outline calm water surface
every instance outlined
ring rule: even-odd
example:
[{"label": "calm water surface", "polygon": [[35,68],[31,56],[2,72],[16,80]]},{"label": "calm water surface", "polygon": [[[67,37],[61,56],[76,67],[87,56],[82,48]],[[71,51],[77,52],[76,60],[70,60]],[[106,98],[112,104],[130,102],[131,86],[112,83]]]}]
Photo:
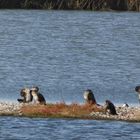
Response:
[{"label": "calm water surface", "polygon": [[140,138],[140,127],[139,123],[131,123],[121,122],[103,121],[83,120],[74,120],[54,119],[36,119],[24,118],[0,117],[0,139],[10,140],[13,139],[13,140],[17,139],[28,140],[32,139],[39,140],[58,140],[56,139],[63,140],[83,140],[87,139],[92,140],[121,140],[139,140]]},{"label": "calm water surface", "polygon": [[48,101],[59,101],[63,99],[69,102],[75,101],[79,102],[83,102],[82,94],[85,89],[91,88],[94,92],[98,102],[104,102],[105,99],[110,99],[117,103],[126,102],[137,103],[136,95],[134,93],[134,87],[140,83],[140,13],[122,13],[100,12],[59,11],[38,11],[2,10],[0,13],[0,98],[8,100],[9,99],[15,101],[19,94],[20,88],[27,86],[38,85]]},{"label": "calm water surface", "polygon": [[[83,102],[82,94],[85,89],[90,88],[94,91],[96,99],[100,103],[104,103],[105,99],[109,99],[116,103],[122,104],[126,102],[130,104],[138,104],[137,97],[134,91],[134,87],[140,83],[140,14],[136,13],[94,12],[70,11],[54,11],[10,10],[1,10],[0,13],[0,100],[3,101],[3,100],[15,102],[19,95],[20,89],[26,86],[38,85],[43,94],[48,102],[58,102],[63,100],[67,102]],[[102,139],[121,139],[126,140],[131,139],[140,139],[140,128],[139,124],[116,122],[76,120],[35,119],[4,117],[0,117],[0,135],[1,139],[38,139],[42,136],[42,139]]]}]

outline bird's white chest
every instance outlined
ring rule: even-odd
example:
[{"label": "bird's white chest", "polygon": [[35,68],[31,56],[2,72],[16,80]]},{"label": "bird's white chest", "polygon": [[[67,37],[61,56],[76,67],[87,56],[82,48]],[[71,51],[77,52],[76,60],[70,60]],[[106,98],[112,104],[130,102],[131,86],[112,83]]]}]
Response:
[{"label": "bird's white chest", "polygon": [[38,103],[38,95],[36,93],[32,93],[33,98],[33,102],[36,103]]}]

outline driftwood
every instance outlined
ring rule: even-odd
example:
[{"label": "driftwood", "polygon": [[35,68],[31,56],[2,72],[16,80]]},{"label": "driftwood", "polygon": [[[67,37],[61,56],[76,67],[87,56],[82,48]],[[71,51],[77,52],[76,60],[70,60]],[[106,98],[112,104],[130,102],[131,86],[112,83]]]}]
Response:
[{"label": "driftwood", "polygon": [[105,11],[105,10],[110,11],[108,10],[125,11],[140,11],[140,0],[0,0],[0,8],[3,9],[5,8],[10,9],[43,9],[66,10],[96,10],[96,11],[100,10]]}]

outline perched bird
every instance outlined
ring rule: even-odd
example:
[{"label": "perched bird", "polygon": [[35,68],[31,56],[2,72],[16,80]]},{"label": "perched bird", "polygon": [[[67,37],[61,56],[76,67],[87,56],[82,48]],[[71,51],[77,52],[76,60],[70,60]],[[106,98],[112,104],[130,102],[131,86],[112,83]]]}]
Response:
[{"label": "perched bird", "polygon": [[33,98],[32,94],[30,93],[30,89],[28,88],[23,88],[20,93],[21,97],[24,97],[22,99],[18,99],[17,98],[18,102],[23,103],[27,103],[32,102]]},{"label": "perched bird", "polygon": [[114,105],[111,101],[107,100],[106,100],[104,108],[107,113],[108,110],[109,114],[113,115],[117,115],[116,110]]},{"label": "perched bird", "polygon": [[126,103],[121,106],[123,107],[128,107],[130,106]]},{"label": "perched bird", "polygon": [[137,93],[138,95],[138,99],[140,103],[140,86],[137,86],[136,85],[135,90]]},{"label": "perched bird", "polygon": [[96,101],[93,93],[92,90],[88,89],[83,93],[85,94],[83,94],[85,101],[86,99],[86,103],[91,104],[96,104]]},{"label": "perched bird", "polygon": [[39,94],[39,88],[38,87],[35,87],[31,88],[30,92],[33,97],[33,102],[35,103],[42,104],[46,104],[46,101],[44,97],[40,92]]}]

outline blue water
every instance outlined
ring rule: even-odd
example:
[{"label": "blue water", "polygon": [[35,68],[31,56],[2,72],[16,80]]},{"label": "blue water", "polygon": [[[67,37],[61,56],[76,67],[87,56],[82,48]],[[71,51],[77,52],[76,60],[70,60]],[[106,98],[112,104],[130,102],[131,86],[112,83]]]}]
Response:
[{"label": "blue water", "polygon": [[[125,12],[121,13],[111,12],[70,11],[18,10],[0,10],[0,101],[10,101],[15,102],[19,95],[21,88],[26,87],[30,87],[34,85],[39,86],[41,92],[45,97],[47,102],[59,102],[64,100],[66,102],[76,102],[83,103],[83,92],[88,88],[93,89],[97,102],[103,104],[106,99],[109,99],[116,104],[122,104],[125,102],[138,105],[138,100],[134,90],[135,86],[140,84],[140,14],[132,12],[132,13]],[[140,128],[139,124],[135,124],[122,122],[79,120],[47,119],[36,119],[5,117],[0,117],[0,138],[3,139],[59,139],[104,139],[108,140],[121,139],[125,140],[140,139],[140,135],[139,134]]]},{"label": "blue water", "polygon": [[37,140],[67,140],[65,139],[72,140],[86,140],[84,139],[93,140],[122,140],[139,140],[140,138],[140,127],[139,123],[131,123],[121,122],[103,121],[85,120],[55,119],[49,119],[45,118],[41,119],[19,118],[5,117],[1,117],[0,120],[0,139],[4,139],[9,140],[13,139],[14,140],[28,140],[32,139]]}]

